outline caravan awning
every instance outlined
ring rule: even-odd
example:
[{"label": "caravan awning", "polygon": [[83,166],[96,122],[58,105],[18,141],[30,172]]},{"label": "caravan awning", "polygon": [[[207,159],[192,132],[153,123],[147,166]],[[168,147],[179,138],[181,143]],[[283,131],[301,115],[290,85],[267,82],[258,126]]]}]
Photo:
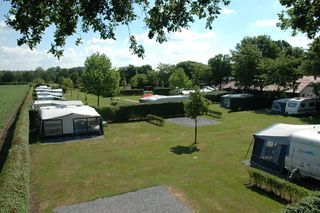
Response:
[{"label": "caravan awning", "polygon": [[254,134],[254,137],[256,137],[260,138],[264,140],[272,141],[276,141],[280,143],[289,144],[292,134],[300,130],[304,130],[316,128],[320,128],[320,125],[301,125],[287,124],[277,123],[279,124],[274,124]]},{"label": "caravan awning", "polygon": [[100,117],[100,114],[93,108],[89,106],[72,106],[70,107],[57,108],[55,107],[41,107],[40,110],[41,119],[43,120],[47,120],[51,119],[60,118],[71,114],[80,115],[86,117]]}]

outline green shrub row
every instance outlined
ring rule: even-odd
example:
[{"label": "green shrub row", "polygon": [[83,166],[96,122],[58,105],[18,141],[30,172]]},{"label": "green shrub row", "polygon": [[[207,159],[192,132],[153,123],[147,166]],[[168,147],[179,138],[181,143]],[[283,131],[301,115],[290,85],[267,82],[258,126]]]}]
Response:
[{"label": "green shrub row", "polygon": [[231,111],[254,110],[271,107],[273,99],[266,97],[240,97],[238,98],[231,98],[230,101],[230,107]]},{"label": "green shrub row", "polygon": [[0,175],[0,212],[29,212],[29,181],[30,163],[28,134],[29,132],[29,114],[28,109],[31,102],[32,92],[29,92],[21,108],[19,117],[16,123],[11,149],[9,151],[7,159],[3,167],[3,169]]},{"label": "green shrub row", "polygon": [[204,94],[204,97],[212,102],[216,102],[214,103],[220,102],[221,96],[225,95],[226,94],[228,93],[225,91],[215,91],[208,93]]},{"label": "green shrub row", "polygon": [[147,115],[147,122],[148,122],[155,125],[160,126],[164,126],[164,119],[158,116],[152,115]]},{"label": "green shrub row", "polygon": [[303,198],[298,202],[293,204],[287,205],[286,210],[285,208],[284,213],[320,213],[320,192],[315,192],[308,196],[304,198]]},{"label": "green shrub row", "polygon": [[207,110],[206,115],[209,116],[216,118],[219,118],[219,120],[222,116],[222,112],[215,111],[211,110]]},{"label": "green shrub row", "polygon": [[144,94],[144,90],[142,89],[123,89],[121,90],[120,91],[120,96],[142,96]]},{"label": "green shrub row", "polygon": [[162,117],[175,117],[184,116],[184,106],[182,102],[174,102],[170,103],[148,103],[136,105],[108,106],[96,108],[96,109],[105,121],[112,122],[120,122],[137,121],[146,120],[148,114],[150,114]]},{"label": "green shrub row", "polygon": [[271,192],[276,195],[290,202],[296,202],[307,196],[311,193],[311,191],[292,183],[280,178],[260,170],[251,167],[248,169],[250,180],[249,178],[249,183],[269,192]]},{"label": "green shrub row", "polygon": [[155,87],[153,90],[153,94],[158,95],[170,95],[171,88],[170,90],[170,88],[162,87]]}]

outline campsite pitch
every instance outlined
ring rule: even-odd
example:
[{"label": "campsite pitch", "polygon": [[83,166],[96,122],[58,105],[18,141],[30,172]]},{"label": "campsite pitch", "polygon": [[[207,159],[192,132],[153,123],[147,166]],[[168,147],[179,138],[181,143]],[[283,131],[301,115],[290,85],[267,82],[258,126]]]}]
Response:
[{"label": "campsite pitch", "polygon": [[136,212],[145,212],[154,213],[158,212],[175,213],[190,213],[193,211],[184,204],[175,198],[165,187],[161,186],[156,186],[148,188],[115,196],[104,198],[98,199],[94,201],[71,205],[66,207],[57,208],[52,211],[55,213],[72,213],[70,212],[84,213],[89,212],[94,213],[107,212],[112,213],[116,213],[123,212],[121,213]]},{"label": "campsite pitch", "polygon": [[[188,127],[195,127],[195,123],[193,119],[185,117],[180,117],[176,118],[173,118],[165,119],[169,122],[181,125]],[[205,126],[215,125],[220,123],[219,121],[211,119],[205,118],[200,117],[199,119],[198,117],[198,121],[197,123],[198,127]]]}]

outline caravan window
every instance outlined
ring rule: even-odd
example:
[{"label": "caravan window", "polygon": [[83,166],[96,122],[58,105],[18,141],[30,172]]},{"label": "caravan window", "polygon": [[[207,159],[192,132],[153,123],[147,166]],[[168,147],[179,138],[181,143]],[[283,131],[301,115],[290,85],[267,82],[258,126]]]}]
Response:
[{"label": "caravan window", "polygon": [[301,103],[301,108],[305,108],[305,103]]},{"label": "caravan window", "polygon": [[94,117],[96,118],[89,118],[87,119],[88,123],[88,131],[91,132],[95,132],[100,131],[100,118],[98,117]]},{"label": "caravan window", "polygon": [[53,136],[62,135],[62,120],[48,120],[43,122],[43,126],[44,136]]},{"label": "caravan window", "polygon": [[289,102],[288,104],[288,108],[289,107],[293,108],[297,106],[297,103],[295,102]]},{"label": "caravan window", "polygon": [[78,118],[74,119],[74,132],[77,133],[86,133],[87,131],[87,123],[86,118]]},{"label": "caravan window", "polygon": [[260,158],[276,163],[278,159],[279,155],[281,151],[281,145],[279,143],[271,141],[265,141],[264,146],[262,150]]}]

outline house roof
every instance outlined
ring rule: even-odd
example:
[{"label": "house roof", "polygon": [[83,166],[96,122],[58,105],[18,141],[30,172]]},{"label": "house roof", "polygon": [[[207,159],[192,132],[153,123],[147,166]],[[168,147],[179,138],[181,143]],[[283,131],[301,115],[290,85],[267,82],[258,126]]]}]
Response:
[{"label": "house roof", "polygon": [[87,117],[100,117],[100,114],[93,108],[89,106],[83,105],[81,106],[69,106],[61,108],[58,108],[54,106],[45,107],[41,107],[40,110],[40,115],[42,120],[47,120],[56,118],[60,118],[65,116],[73,114],[76,115],[81,115]]}]

